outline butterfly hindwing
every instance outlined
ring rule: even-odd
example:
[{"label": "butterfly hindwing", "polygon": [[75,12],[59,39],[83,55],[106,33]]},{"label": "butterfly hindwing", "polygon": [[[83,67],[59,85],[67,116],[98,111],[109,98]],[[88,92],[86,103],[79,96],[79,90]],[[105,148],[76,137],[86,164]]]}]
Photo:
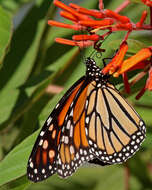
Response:
[{"label": "butterfly hindwing", "polygon": [[145,129],[145,125],[143,121],[134,109],[126,101],[120,94],[111,84],[108,83],[105,85],[100,84],[98,88],[95,88],[95,83],[90,89],[89,95],[87,99],[89,103],[86,109],[86,126],[88,131],[89,143],[91,149],[96,156],[102,161],[110,164],[121,163],[125,161],[130,157],[138,150],[140,145],[144,139],[146,130]]}]

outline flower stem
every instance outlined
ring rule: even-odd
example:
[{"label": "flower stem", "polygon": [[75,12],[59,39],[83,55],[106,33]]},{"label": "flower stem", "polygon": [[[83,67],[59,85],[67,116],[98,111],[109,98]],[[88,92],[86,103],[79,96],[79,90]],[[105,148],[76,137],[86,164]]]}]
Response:
[{"label": "flower stem", "polygon": [[103,0],[99,0],[99,10],[103,10],[104,9]]},{"label": "flower stem", "polygon": [[125,168],[124,166],[125,174],[125,190],[129,190],[129,185],[130,171],[127,163],[124,164]]},{"label": "flower stem", "polygon": [[150,26],[152,26],[152,7],[150,7]]},{"label": "flower stem", "polygon": [[128,6],[130,4],[130,0],[125,0],[120,6],[115,9],[115,12],[118,13]]}]

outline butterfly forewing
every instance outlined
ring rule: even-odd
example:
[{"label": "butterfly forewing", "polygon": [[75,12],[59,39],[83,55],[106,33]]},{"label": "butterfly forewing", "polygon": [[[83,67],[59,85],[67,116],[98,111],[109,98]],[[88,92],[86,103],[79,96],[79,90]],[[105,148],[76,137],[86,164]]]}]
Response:
[{"label": "butterfly forewing", "polygon": [[75,97],[68,111],[64,124],[64,130],[62,133],[61,142],[60,142],[58,158],[58,171],[57,171],[60,176],[65,178],[66,177],[70,176],[81,164],[94,158],[94,156],[91,152],[89,148],[89,145],[85,130],[85,111],[86,99],[86,95],[88,88],[87,81],[85,81],[80,90]]},{"label": "butterfly forewing", "polygon": [[66,93],[59,102],[46,121],[36,141],[28,161],[27,174],[29,179],[35,182],[43,180],[52,175],[57,171],[58,163],[58,159],[57,159],[59,155],[58,153],[59,145],[61,141],[61,137],[64,130],[64,126],[63,124],[67,115],[69,108],[73,101],[74,96],[75,97],[84,81],[84,77],[83,77],[77,81]]},{"label": "butterfly forewing", "polygon": [[98,84],[99,87],[95,90],[92,84],[92,88],[89,93],[87,100],[89,103],[86,109],[86,125],[88,132],[89,140],[89,144],[91,149],[98,158],[103,162],[112,164],[119,163],[123,162],[133,155],[139,148],[140,144],[141,144],[145,137],[145,125],[143,121],[134,109],[126,101],[113,86],[107,83],[106,85]]}]

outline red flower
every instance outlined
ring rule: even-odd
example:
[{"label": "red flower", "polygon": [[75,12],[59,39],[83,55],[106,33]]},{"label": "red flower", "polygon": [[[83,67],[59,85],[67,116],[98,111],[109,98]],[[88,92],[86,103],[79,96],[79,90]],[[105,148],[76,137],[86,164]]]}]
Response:
[{"label": "red flower", "polygon": [[152,1],[150,0],[142,0],[142,2],[146,5],[150,7],[152,7]]},{"label": "red flower", "polygon": [[[148,12],[144,10],[138,23],[133,23],[127,16],[121,15],[118,13],[132,2],[128,0],[126,0],[114,11],[107,9],[103,9],[103,1],[99,0],[99,10],[91,10],[87,9],[75,4],[71,3],[67,5],[58,0],[54,0],[54,4],[63,10],[60,13],[61,16],[71,21],[73,24],[67,24],[51,20],[48,21],[48,24],[53,26],[82,31],[85,31],[89,34],[73,35],[72,40],[60,38],[55,38],[56,42],[60,43],[74,46],[78,46],[82,48],[90,46],[94,46],[97,51],[104,51],[100,46],[102,45],[102,41],[110,34],[115,31],[123,31],[121,30],[128,31],[122,42],[119,49],[114,57],[111,61],[102,71],[104,74],[108,73],[113,74],[114,77],[119,77],[117,76],[122,75],[126,91],[128,94],[130,91],[130,86],[136,83],[136,80],[140,79],[145,71],[145,68],[147,68],[146,72],[150,71],[149,72],[149,77],[145,85],[136,97],[139,98],[143,94],[146,89],[152,90],[152,70],[151,66],[152,62],[151,55],[152,57],[152,48],[149,47],[142,49],[134,55],[125,60],[124,58],[128,49],[127,39],[131,32],[135,30],[152,30],[152,1],[148,0],[140,0],[145,4],[150,7],[150,24],[148,25],[144,24],[145,20],[147,16]],[[130,83],[128,82],[127,73],[132,70],[136,70],[137,69],[144,70],[139,75],[139,76]],[[107,30],[103,35],[99,35],[97,32],[101,30]]]},{"label": "red flower", "polygon": [[[122,44],[122,45],[119,50],[119,51],[112,60],[102,71],[104,73],[108,73],[106,72],[113,73],[114,73],[113,76],[117,77],[122,74],[124,82],[126,92],[129,93],[130,93],[130,85],[126,74],[129,70],[130,71],[138,69],[143,69],[144,71],[144,75],[142,71],[134,80],[134,83],[132,80],[132,85],[134,84],[143,77],[145,74],[145,73],[149,71],[149,76],[145,85],[141,90],[136,97],[136,99],[139,99],[144,93],[147,89],[151,91],[152,91],[152,58],[151,60],[152,54],[152,47],[142,49],[134,55],[127,59],[123,61],[124,55],[125,54],[127,50],[127,46],[126,44]],[[118,62],[116,61],[119,60]]]},{"label": "red flower", "polygon": [[[85,47],[90,46],[94,43],[94,44],[100,40],[105,38],[108,35],[114,31],[124,30],[129,31],[143,29],[141,30],[148,29],[152,29],[152,27],[143,24],[145,20],[147,15],[147,11],[144,11],[139,22],[135,24],[135,23],[131,22],[129,18],[118,13],[121,9],[119,6],[119,10],[114,11],[107,9],[101,9],[103,8],[103,4],[101,0],[99,2],[99,4],[100,10],[91,10],[84,8],[72,3],[69,4],[69,6],[65,5],[65,4],[58,0],[54,0],[54,4],[58,7],[64,10],[60,12],[61,16],[72,21],[73,24],[67,24],[51,20],[48,21],[48,24],[53,26],[66,28],[80,31],[84,30],[88,32],[88,36],[87,38],[82,35],[79,39],[80,40],[75,40],[76,36],[72,40],[68,40],[59,38],[56,39],[56,42],[74,46],[82,46],[81,40],[85,45]],[[95,39],[92,35],[96,34],[99,30],[109,30],[108,34],[107,32],[103,35]],[[123,8],[129,4],[129,1],[125,1],[124,5],[123,3]],[[90,41],[94,41],[91,44]]]}]

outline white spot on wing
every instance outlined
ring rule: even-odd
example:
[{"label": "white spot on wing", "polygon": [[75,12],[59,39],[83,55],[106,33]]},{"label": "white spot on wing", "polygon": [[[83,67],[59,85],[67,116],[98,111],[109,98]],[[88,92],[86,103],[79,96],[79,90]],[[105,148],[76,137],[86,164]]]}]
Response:
[{"label": "white spot on wing", "polygon": [[85,119],[87,125],[89,122],[89,117],[86,117],[86,121]]},{"label": "white spot on wing", "polygon": [[43,139],[41,139],[39,143],[39,145],[40,147],[43,143]]},{"label": "white spot on wing", "polygon": [[73,108],[70,113],[70,116],[73,116]]},{"label": "white spot on wing", "polygon": [[40,136],[43,136],[44,135],[44,131],[41,131],[40,134]]},{"label": "white spot on wing", "polygon": [[74,152],[74,148],[71,144],[70,149],[70,153],[73,154]]},{"label": "white spot on wing", "polygon": [[37,172],[37,169],[34,169],[34,173],[37,174],[38,170]]},{"label": "white spot on wing", "polygon": [[30,165],[31,168],[33,168],[33,162],[31,162]]},{"label": "white spot on wing", "polygon": [[47,121],[47,125],[51,125],[50,124],[52,120],[52,118],[50,116]]},{"label": "white spot on wing", "polygon": [[73,135],[73,126],[71,124],[70,131],[70,137],[74,136]]},{"label": "white spot on wing", "polygon": [[65,136],[64,140],[65,144],[68,144],[69,140],[69,137],[67,136]]},{"label": "white spot on wing", "polygon": [[67,123],[67,129],[70,129],[71,122],[70,119]]},{"label": "white spot on wing", "polygon": [[44,174],[45,173],[45,169],[42,169],[42,173]]}]

